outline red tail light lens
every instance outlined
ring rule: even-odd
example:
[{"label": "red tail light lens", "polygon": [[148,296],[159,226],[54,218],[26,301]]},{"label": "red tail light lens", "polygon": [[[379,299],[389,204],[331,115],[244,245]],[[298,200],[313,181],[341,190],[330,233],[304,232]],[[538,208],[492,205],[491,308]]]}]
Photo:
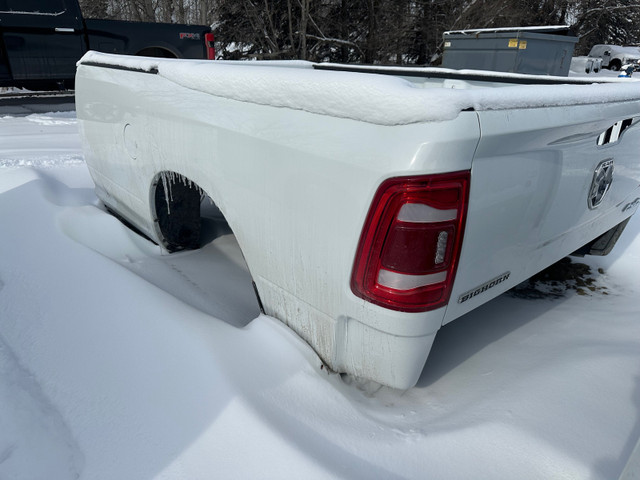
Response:
[{"label": "red tail light lens", "polygon": [[207,53],[207,57],[210,61],[215,59],[215,51],[214,34],[212,33],[206,33],[204,36],[205,41],[205,45]]},{"label": "red tail light lens", "polygon": [[394,310],[413,312],[432,310],[448,304],[460,253],[467,208],[470,177],[470,171],[436,175],[392,178],[382,183],[375,195],[362,232],[352,273],[351,288],[355,295],[373,303]]}]

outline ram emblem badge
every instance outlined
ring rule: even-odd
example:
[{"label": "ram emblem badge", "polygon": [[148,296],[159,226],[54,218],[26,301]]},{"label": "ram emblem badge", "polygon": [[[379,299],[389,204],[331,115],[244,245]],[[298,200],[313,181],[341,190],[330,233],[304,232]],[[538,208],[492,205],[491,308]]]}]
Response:
[{"label": "ram emblem badge", "polygon": [[588,196],[588,205],[589,209],[594,209],[599,206],[602,202],[612,183],[613,177],[614,163],[614,159],[608,159],[599,163],[594,172],[593,178]]}]

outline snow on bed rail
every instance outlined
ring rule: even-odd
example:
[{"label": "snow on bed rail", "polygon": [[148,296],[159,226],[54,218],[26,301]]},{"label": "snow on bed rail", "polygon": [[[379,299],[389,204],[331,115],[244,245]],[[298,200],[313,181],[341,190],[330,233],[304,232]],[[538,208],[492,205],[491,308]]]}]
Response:
[{"label": "snow on bed rail", "polygon": [[437,88],[422,88],[404,79],[393,76],[334,71],[314,70],[312,63],[296,61],[290,63],[291,68],[285,68],[287,62],[223,62],[198,60],[164,59],[125,56],[88,52],[77,65],[98,65],[137,70],[156,74],[178,85],[224,98],[256,104],[287,108],[384,125],[403,125],[422,122],[453,120],[464,110],[495,110],[593,104],[640,100],[640,83],[631,80],[625,83],[580,85],[526,85],[465,89]]},{"label": "snow on bed rail", "polygon": [[[637,78],[626,78],[580,75],[570,77],[537,74],[531,74],[468,69],[457,69],[438,67],[379,65],[341,64],[325,62],[313,65],[324,70],[337,70],[367,73],[383,73],[401,76],[420,76],[426,78],[435,78],[440,79],[450,77],[467,77],[476,81],[495,82],[505,84],[511,83],[518,84],[560,84],[569,83],[573,84],[628,83],[632,81],[640,82]],[[486,88],[492,88],[488,84]]]}]

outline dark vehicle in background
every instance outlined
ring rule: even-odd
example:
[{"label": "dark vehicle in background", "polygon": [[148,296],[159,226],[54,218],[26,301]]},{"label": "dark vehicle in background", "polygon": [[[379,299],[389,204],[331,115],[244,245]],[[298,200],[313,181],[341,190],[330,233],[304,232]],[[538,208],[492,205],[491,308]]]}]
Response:
[{"label": "dark vehicle in background", "polygon": [[212,30],[206,26],[133,22],[110,20],[84,19],[77,0],[0,0],[0,86],[13,86],[29,88],[72,88],[76,69],[76,63],[87,50],[95,50],[103,52],[171,58],[190,58],[213,59],[215,55]]}]

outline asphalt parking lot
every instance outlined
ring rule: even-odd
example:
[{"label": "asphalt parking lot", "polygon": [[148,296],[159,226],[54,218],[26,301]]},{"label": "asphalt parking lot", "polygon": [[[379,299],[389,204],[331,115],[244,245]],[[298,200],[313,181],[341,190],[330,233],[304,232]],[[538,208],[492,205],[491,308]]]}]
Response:
[{"label": "asphalt parking lot", "polygon": [[31,92],[25,93],[17,92],[0,93],[0,116],[24,116],[36,113],[45,113],[55,111],[71,111],[75,110],[75,97],[73,91],[57,92]]}]

